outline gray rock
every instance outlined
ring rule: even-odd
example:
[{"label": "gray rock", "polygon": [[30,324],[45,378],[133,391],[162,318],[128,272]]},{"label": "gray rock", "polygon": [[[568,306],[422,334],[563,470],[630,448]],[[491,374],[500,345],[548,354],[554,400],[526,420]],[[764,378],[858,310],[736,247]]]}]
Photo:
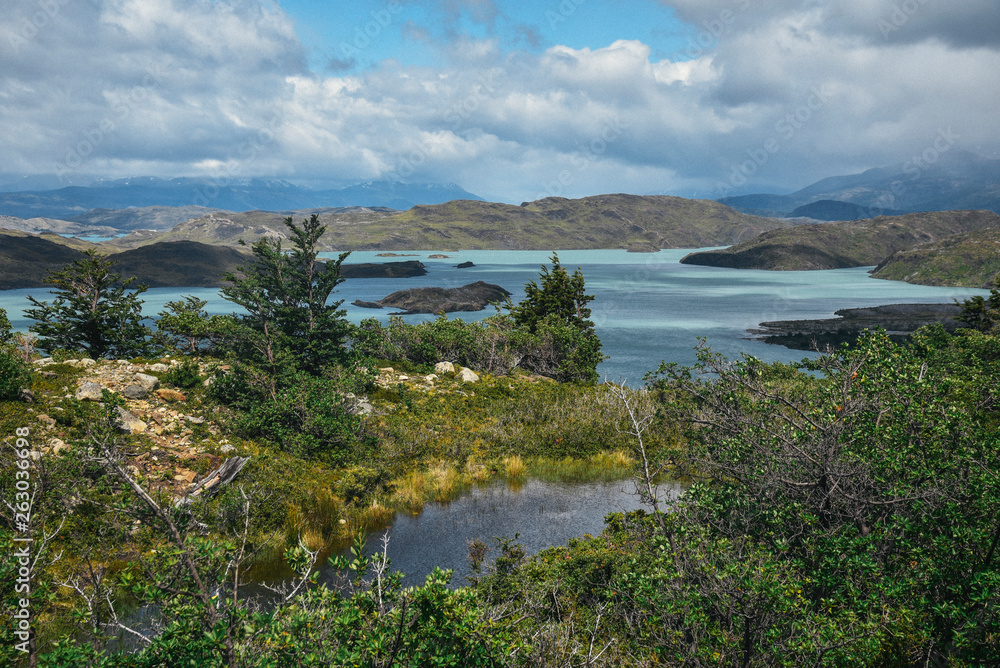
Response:
[{"label": "gray rock", "polygon": [[85,381],[79,385],[75,395],[75,399],[82,401],[101,401],[102,388],[98,383],[90,381]]},{"label": "gray rock", "polygon": [[140,373],[136,373],[133,379],[135,383],[141,386],[147,393],[151,393],[159,387],[159,379],[151,375]]},{"label": "gray rock", "polygon": [[118,426],[122,431],[133,434],[138,434],[146,431],[148,425],[121,407],[119,406],[116,411]]},{"label": "gray rock", "polygon": [[82,368],[86,368],[91,367],[97,364],[95,360],[91,358],[83,358],[77,361],[76,366]]},{"label": "gray rock", "polygon": [[22,388],[20,391],[20,400],[26,403],[34,403],[35,397],[31,390],[27,388]]},{"label": "gray rock", "polygon": [[450,362],[444,361],[436,364],[434,368],[435,373],[440,374],[450,373],[454,373],[455,369],[454,364]]},{"label": "gray rock", "polygon": [[69,447],[65,442],[60,439],[56,438],[51,438],[49,442],[50,453],[54,455],[58,454],[62,451],[68,449]]},{"label": "gray rock", "polygon": [[223,454],[228,454],[236,450],[235,446],[228,443],[224,443],[219,448],[219,452]]},{"label": "gray rock", "polygon": [[156,372],[165,372],[170,368],[166,364],[160,363],[155,363],[149,367],[149,370]]},{"label": "gray rock", "polygon": [[477,382],[481,379],[475,372],[470,369],[463,367],[458,375],[459,380],[463,382]]},{"label": "gray rock", "polygon": [[121,393],[125,398],[136,400],[144,399],[150,394],[143,386],[136,384],[131,384],[124,388]]}]

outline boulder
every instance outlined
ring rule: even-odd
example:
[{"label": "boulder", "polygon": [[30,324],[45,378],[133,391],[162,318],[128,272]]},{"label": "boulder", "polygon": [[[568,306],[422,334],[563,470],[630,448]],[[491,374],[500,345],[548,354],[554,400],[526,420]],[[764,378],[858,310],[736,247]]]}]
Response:
[{"label": "boulder", "polygon": [[135,434],[143,433],[147,428],[147,424],[121,407],[116,407],[116,414],[118,427],[123,431],[128,433]]},{"label": "boulder", "polygon": [[157,372],[164,372],[169,369],[168,365],[161,363],[156,363],[148,367],[150,371]]},{"label": "boulder", "polygon": [[473,267],[475,266],[473,262],[469,261],[466,261],[456,265],[456,268],[460,268],[461,269]]},{"label": "boulder", "polygon": [[97,363],[94,359],[90,358],[83,358],[78,360],[75,366],[82,368],[88,368],[93,366]]},{"label": "boulder", "polygon": [[82,401],[100,401],[102,397],[102,387],[98,383],[90,381],[85,381],[79,385],[75,395],[75,399]]},{"label": "boulder", "polygon": [[48,444],[50,449],[50,453],[54,455],[58,454],[69,447],[65,442],[60,439],[55,438],[50,439]]},{"label": "boulder", "polygon": [[463,382],[477,382],[481,379],[475,372],[468,368],[462,367],[458,375],[459,380]]},{"label": "boulder", "polygon": [[148,394],[156,390],[159,386],[159,380],[157,377],[141,373],[136,373],[133,379],[135,383],[141,386]]},{"label": "boulder", "polygon": [[186,395],[176,390],[165,388],[160,388],[155,391],[155,395],[162,400],[169,402],[182,402],[186,401]]},{"label": "boulder", "polygon": [[142,386],[137,384],[131,384],[124,388],[121,392],[122,395],[128,399],[137,400],[145,399],[150,393]]},{"label": "boulder", "polygon": [[454,364],[450,362],[446,361],[442,361],[437,363],[434,368],[435,373],[438,374],[454,373],[455,369]]}]

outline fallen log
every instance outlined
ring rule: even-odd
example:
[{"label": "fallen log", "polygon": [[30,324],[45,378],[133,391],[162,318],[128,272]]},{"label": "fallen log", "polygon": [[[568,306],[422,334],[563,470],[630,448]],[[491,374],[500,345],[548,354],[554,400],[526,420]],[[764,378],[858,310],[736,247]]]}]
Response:
[{"label": "fallen log", "polygon": [[249,461],[251,457],[243,457],[237,456],[228,459],[216,469],[210,473],[196,485],[183,497],[175,502],[175,506],[191,504],[198,496],[210,496],[215,494],[224,486],[232,481]]}]

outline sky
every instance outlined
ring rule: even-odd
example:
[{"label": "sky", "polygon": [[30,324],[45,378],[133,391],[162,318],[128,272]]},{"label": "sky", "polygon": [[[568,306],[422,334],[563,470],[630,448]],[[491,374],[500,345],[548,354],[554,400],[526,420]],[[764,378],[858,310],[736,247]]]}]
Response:
[{"label": "sky", "polygon": [[0,0],[0,172],[5,178],[52,173],[67,185],[93,178],[196,176],[222,182],[251,177],[277,178],[312,187],[337,187],[366,181],[451,182],[489,200],[518,203],[548,196],[578,197],[613,192],[711,198],[753,192],[791,192],[826,176],[854,173],[958,148],[1000,159],[1000,7],[995,0],[445,0],[366,0],[351,2],[302,0]]}]

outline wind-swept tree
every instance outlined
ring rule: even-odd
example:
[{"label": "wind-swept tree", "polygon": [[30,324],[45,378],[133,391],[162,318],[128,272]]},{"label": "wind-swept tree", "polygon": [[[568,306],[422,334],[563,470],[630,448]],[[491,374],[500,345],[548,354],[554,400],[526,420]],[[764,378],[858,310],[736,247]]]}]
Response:
[{"label": "wind-swept tree", "polygon": [[25,310],[26,315],[35,322],[29,329],[39,336],[39,347],[49,351],[59,349],[82,350],[94,358],[133,357],[142,354],[147,348],[146,338],[151,332],[143,323],[141,294],[147,290],[147,285],[130,286],[137,280],[133,277],[123,280],[121,275],[112,272],[115,262],[102,257],[93,249],[87,251],[84,258],[50,274],[46,281],[54,286],[55,299],[51,303],[40,301],[31,296],[27,298],[35,307]]},{"label": "wind-swept tree", "polygon": [[284,222],[291,233],[293,248],[289,253],[283,252],[280,239],[262,238],[251,246],[255,262],[239,269],[243,277],[230,272],[223,277],[230,284],[220,290],[226,299],[242,307],[247,313],[235,317],[235,326],[225,334],[226,346],[241,359],[264,367],[277,376],[281,370],[299,369],[316,375],[323,367],[345,361],[348,326],[341,300],[331,302],[330,297],[341,281],[340,266],[349,253],[343,253],[335,260],[323,263],[319,259],[318,241],[326,229],[315,214],[298,226],[288,217]]}]

